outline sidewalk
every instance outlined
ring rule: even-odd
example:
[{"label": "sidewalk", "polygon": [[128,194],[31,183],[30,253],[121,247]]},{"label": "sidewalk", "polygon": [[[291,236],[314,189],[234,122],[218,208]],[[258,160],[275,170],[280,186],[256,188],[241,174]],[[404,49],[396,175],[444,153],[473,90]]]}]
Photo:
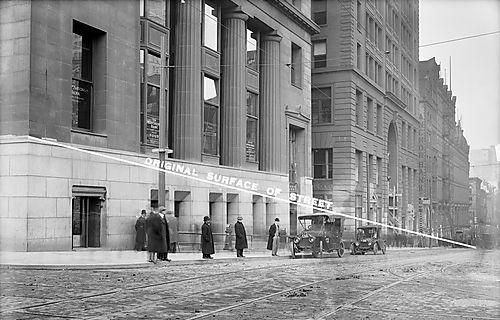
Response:
[{"label": "sidewalk", "polygon": [[[280,248],[278,252],[279,257],[272,257],[270,250],[245,250],[245,258],[236,258],[236,251],[226,250],[217,251],[212,260],[202,259],[202,252],[193,252],[169,253],[169,259],[173,260],[170,262],[159,261],[156,265],[147,261],[147,251],[119,250],[91,249],[81,249],[74,251],[30,252],[0,252],[0,268],[35,269],[97,269],[158,267],[171,265],[184,265],[205,263],[222,262],[241,261],[245,259],[261,259],[265,260],[274,259],[290,259],[290,252],[285,248]],[[409,248],[389,248],[390,251],[413,250],[422,250],[426,248],[407,247]],[[345,255],[350,254],[347,250]]]},{"label": "sidewalk", "polygon": [[289,251],[281,248],[278,253],[281,256],[275,257],[271,257],[271,251],[244,251],[245,258],[236,258],[236,251],[225,250],[217,251],[212,260],[202,259],[202,252],[170,253],[168,258],[173,261],[169,262],[159,261],[156,265],[147,261],[147,251],[119,250],[99,250],[88,249],[89,250],[43,252],[0,252],[0,268],[43,269],[97,269],[120,268],[129,268],[163,266],[170,264],[178,265],[183,264],[209,263],[215,261],[219,262],[224,261],[235,261],[243,259],[270,259],[289,258]]}]

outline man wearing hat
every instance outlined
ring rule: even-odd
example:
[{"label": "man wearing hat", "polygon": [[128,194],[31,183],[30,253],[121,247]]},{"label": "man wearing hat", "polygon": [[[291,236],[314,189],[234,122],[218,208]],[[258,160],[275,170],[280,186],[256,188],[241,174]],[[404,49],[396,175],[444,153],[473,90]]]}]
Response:
[{"label": "man wearing hat", "polygon": [[201,246],[203,257],[203,259],[212,259],[214,258],[210,255],[215,253],[214,245],[213,236],[211,228],[211,220],[209,216],[205,216],[203,220],[204,220],[204,222],[201,228],[202,233],[201,236]]},{"label": "man wearing hat", "polygon": [[236,239],[235,244],[235,248],[237,251],[237,257],[244,257],[243,252],[244,249],[248,247],[245,228],[242,222],[240,222],[244,219],[240,216],[238,216],[237,221],[234,227]]},{"label": "man wearing hat", "polygon": [[278,256],[277,251],[278,251],[279,241],[279,218],[275,218],[275,222],[270,227],[269,231],[269,235],[267,244],[267,248],[268,250],[272,250],[272,256]]}]

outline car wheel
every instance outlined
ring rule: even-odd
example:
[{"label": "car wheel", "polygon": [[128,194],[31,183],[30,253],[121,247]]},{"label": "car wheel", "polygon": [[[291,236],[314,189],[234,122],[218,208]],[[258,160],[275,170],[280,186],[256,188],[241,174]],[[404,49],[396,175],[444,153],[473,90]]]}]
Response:
[{"label": "car wheel", "polygon": [[373,246],[373,251],[374,255],[377,255],[378,249],[378,245],[376,242]]},{"label": "car wheel", "polygon": [[317,251],[312,251],[312,255],[314,258],[318,258],[319,256],[319,252]]},{"label": "car wheel", "polygon": [[296,257],[295,252],[296,254],[296,250],[295,243],[292,242],[291,247],[291,257],[294,259]]},{"label": "car wheel", "polygon": [[353,244],[351,244],[350,247],[350,253],[351,255],[355,255],[356,253],[355,245]]},{"label": "car wheel", "polygon": [[343,242],[340,242],[340,246],[338,250],[337,248],[337,253],[340,259],[343,255],[345,250]]}]

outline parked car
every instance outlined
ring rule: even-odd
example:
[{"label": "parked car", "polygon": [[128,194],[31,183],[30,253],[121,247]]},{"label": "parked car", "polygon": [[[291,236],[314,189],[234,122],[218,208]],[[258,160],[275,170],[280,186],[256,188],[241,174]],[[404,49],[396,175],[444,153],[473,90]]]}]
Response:
[{"label": "parked car", "polygon": [[351,255],[354,255],[359,253],[364,254],[371,251],[376,255],[380,249],[384,255],[386,252],[386,241],[381,238],[381,226],[367,225],[369,226],[362,226],[357,228],[356,236],[356,240],[351,243],[350,247]]},{"label": "parked car", "polygon": [[290,237],[291,241],[291,255],[294,259],[297,253],[306,253],[311,252],[313,257],[321,257],[324,252],[332,252],[336,251],[339,257],[343,256],[345,249],[342,239],[343,229],[343,222],[344,218],[340,216],[324,214],[313,214],[309,215],[298,216],[298,220],[302,229],[299,235],[294,237]]}]

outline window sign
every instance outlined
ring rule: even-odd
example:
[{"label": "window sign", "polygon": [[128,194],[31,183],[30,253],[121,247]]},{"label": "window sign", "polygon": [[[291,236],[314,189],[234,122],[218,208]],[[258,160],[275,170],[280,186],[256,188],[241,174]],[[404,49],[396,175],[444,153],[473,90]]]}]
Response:
[{"label": "window sign", "polygon": [[159,88],[148,84],[147,89],[146,122],[146,144],[154,146],[159,146],[159,92]]},{"label": "window sign", "polygon": [[207,154],[213,155],[217,155],[217,142],[218,120],[218,111],[217,107],[205,104],[204,109],[204,115],[203,138],[203,152]]},{"label": "window sign", "polygon": [[90,130],[90,124],[91,92],[91,84],[83,81],[72,79],[72,126],[76,128],[80,128]]}]

